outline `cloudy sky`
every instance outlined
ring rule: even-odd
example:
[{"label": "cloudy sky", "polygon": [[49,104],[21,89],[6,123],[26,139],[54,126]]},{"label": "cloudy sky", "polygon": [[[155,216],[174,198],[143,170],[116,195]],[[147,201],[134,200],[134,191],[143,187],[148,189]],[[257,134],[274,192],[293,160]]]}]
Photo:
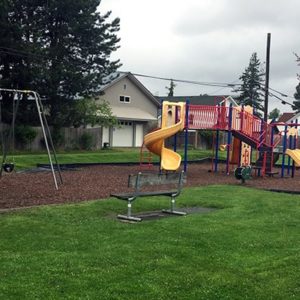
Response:
[{"label": "cloudy sky", "polygon": [[[135,73],[170,78],[204,82],[237,83],[239,77],[248,65],[252,53],[257,52],[259,58],[263,64],[266,59],[266,50],[267,32],[271,33],[271,48],[270,87],[292,97],[298,82],[296,74],[300,72],[300,67],[296,63],[294,53],[300,54],[299,22],[300,0],[201,0],[102,0],[99,9],[102,13],[112,10],[112,18],[121,17],[121,29],[119,33],[121,40],[120,44],[121,48],[113,55],[113,59],[119,58],[123,65],[120,70]],[[232,89],[188,84],[178,83],[175,89],[175,95],[197,95],[205,93],[215,95],[232,94]],[[155,95],[166,95],[169,82],[166,81],[137,77]],[[280,101],[270,97],[270,110],[276,107],[282,111],[292,111],[289,105],[282,106]],[[283,98],[292,103],[293,98]]]}]

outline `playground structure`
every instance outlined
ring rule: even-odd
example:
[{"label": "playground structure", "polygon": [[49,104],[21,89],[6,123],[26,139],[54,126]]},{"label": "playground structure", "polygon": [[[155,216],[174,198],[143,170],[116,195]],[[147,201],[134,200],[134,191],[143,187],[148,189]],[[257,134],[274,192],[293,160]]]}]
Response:
[{"label": "playground structure", "polygon": [[[300,165],[300,149],[297,149],[297,138],[298,126],[300,126],[297,122],[288,124],[280,123],[267,123],[262,119],[254,115],[251,107],[238,106],[238,107],[219,105],[212,106],[196,105],[190,105],[189,101],[183,102],[169,102],[165,101],[162,103],[161,128],[158,130],[147,134],[144,139],[144,143],[149,151],[161,157],[160,164],[161,170],[171,171],[175,171],[180,167],[181,161],[181,157],[176,151],[176,142],[174,145],[174,150],[168,149],[164,146],[165,139],[177,134],[181,130],[185,130],[184,157],[184,171],[187,171],[187,155],[188,133],[188,129],[201,130],[211,130],[215,132],[216,137],[214,146],[213,169],[214,173],[218,171],[218,165],[220,161],[219,156],[220,151],[226,151],[226,174],[229,175],[231,166],[242,167],[246,167],[252,165],[258,176],[273,175],[279,173],[273,169],[281,154],[282,155],[281,170],[281,177],[285,177],[285,169],[288,175],[294,176],[295,167]],[[222,144],[220,142],[220,131],[225,133],[227,142]],[[256,150],[256,158],[253,157],[254,150]],[[283,127],[283,130],[278,130],[278,127]],[[250,163],[255,160],[254,164]]]}]

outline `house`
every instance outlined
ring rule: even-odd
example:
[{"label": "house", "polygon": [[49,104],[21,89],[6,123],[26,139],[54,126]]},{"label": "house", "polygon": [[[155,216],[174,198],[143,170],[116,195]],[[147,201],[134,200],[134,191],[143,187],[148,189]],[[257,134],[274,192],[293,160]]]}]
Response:
[{"label": "house", "polygon": [[[285,123],[282,125],[277,126],[277,127],[279,130],[279,131],[283,132],[285,128],[284,124],[288,124],[295,123],[299,124],[300,122],[300,111],[299,113],[287,112],[288,113],[283,113],[279,118],[277,122],[278,123]],[[298,137],[300,134],[300,127],[296,127],[298,128]]]},{"label": "house", "polygon": [[109,144],[112,147],[142,147],[144,135],[159,124],[157,123],[160,113],[160,106],[162,99],[168,101],[177,102],[184,101],[188,98],[191,104],[206,105],[214,105],[218,104],[229,105],[231,102],[235,107],[237,104],[233,98],[224,96],[209,96],[205,95],[201,96],[181,97],[155,97],[133,74],[129,73],[115,73],[108,77],[108,83],[102,86],[100,90],[102,94],[99,98],[107,101],[110,105],[113,114],[118,120],[118,126],[102,129],[102,147]]},{"label": "house", "polygon": [[103,128],[102,133],[102,147],[108,144],[113,147],[142,147],[144,135],[152,128],[157,126],[157,119],[160,103],[152,94],[135,76],[130,73],[116,73],[109,78],[109,82],[101,88],[102,95],[99,97],[109,102],[113,115],[117,118],[119,126],[107,128]]},{"label": "house", "polygon": [[287,112],[289,113],[283,113],[279,118],[277,122],[280,123],[290,123],[295,120],[298,119],[299,119],[300,113],[296,115],[296,114],[292,112]]}]

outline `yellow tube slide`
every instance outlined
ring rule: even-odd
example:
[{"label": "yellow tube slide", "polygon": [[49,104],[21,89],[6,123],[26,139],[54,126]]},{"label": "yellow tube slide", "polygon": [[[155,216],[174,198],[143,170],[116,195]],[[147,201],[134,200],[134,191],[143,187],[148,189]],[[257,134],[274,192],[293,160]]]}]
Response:
[{"label": "yellow tube slide", "polygon": [[292,158],[295,163],[295,164],[298,168],[300,165],[300,149],[294,149],[296,150],[288,149],[287,149],[285,153]]},{"label": "yellow tube slide", "polygon": [[[144,137],[144,143],[149,151],[161,157],[161,169],[166,170],[175,171],[180,167],[181,161],[181,156],[177,153],[171,150],[164,147],[164,140],[174,135],[179,131],[183,130],[184,126],[185,109],[185,103],[176,103],[168,102],[164,101],[162,111],[162,124],[161,129],[155,131],[148,134]],[[180,109],[180,118],[178,122],[171,125],[167,124],[168,112],[168,107],[178,106]]]}]

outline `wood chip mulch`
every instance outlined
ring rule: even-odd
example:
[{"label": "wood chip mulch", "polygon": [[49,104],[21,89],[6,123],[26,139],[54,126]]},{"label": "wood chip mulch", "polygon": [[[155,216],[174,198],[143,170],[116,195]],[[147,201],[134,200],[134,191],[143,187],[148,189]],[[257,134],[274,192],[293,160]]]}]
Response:
[{"label": "wood chip mulch", "polygon": [[[60,186],[58,191],[54,188],[52,173],[48,171],[42,172],[4,174],[0,180],[0,210],[40,205],[83,201],[108,198],[111,193],[121,192],[126,191],[127,181],[129,174],[135,174],[140,170],[140,166],[112,165],[103,165],[99,166],[86,167],[75,170],[63,171],[62,174],[64,184]],[[228,176],[224,173],[225,166],[221,165],[218,173],[214,173],[210,172],[211,164],[201,164],[195,163],[188,165],[187,180],[186,186],[201,186],[215,184],[221,184],[242,185],[239,181],[234,178],[233,172]],[[280,178],[280,174],[273,177],[255,177],[251,180],[246,181],[245,186],[266,189],[280,189],[300,192],[300,170],[296,170],[295,178]],[[157,167],[153,167],[152,171],[158,171]]]}]

